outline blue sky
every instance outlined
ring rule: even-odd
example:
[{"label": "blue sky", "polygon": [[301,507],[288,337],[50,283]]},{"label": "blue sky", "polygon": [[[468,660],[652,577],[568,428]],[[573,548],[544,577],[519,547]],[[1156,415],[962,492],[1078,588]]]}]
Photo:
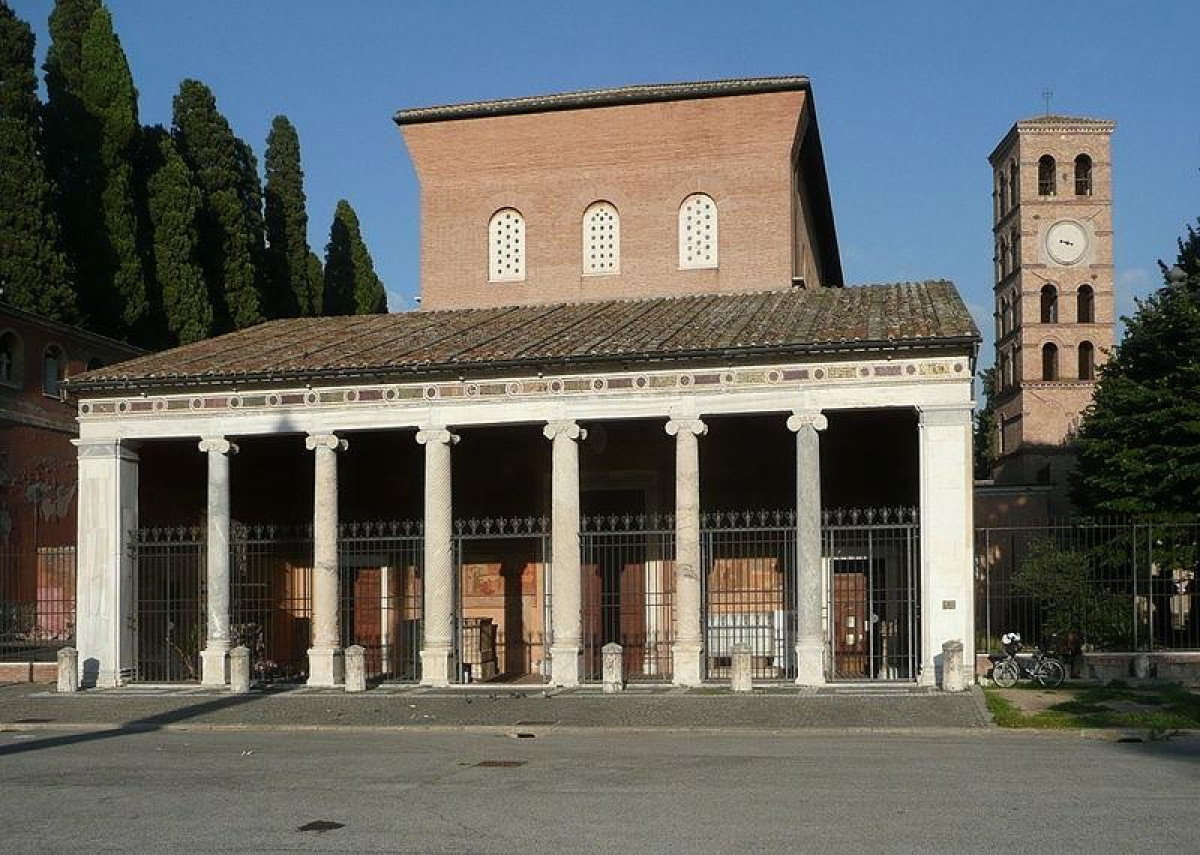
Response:
[{"label": "blue sky", "polygon": [[[283,0],[107,0],[139,86],[142,122],[170,124],[171,99],[183,77],[199,77],[215,91],[221,110],[261,157],[271,118],[285,112],[300,131],[314,249],[322,254],[336,199],[346,197],[356,207],[393,310],[411,308],[418,286],[418,201],[416,180],[391,115],[399,108],[634,83],[785,74],[807,74],[813,81],[847,280],[853,283],[939,278],[955,280],[989,340],[982,361],[990,362],[991,297],[990,172],[985,157],[1015,120],[1042,112],[1042,89],[1054,89],[1054,112],[1114,118],[1116,274],[1120,310],[1158,283],[1157,258],[1174,258],[1176,237],[1200,215],[1200,72],[1195,60],[1200,4],[1190,0],[1146,2],[835,2],[548,2],[422,2]],[[51,0],[9,0],[38,33],[38,63],[44,58]]]}]

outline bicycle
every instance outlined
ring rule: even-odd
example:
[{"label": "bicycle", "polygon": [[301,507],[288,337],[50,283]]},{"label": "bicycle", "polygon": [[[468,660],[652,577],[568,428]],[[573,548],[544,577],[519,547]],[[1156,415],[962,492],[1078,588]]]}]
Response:
[{"label": "bicycle", "polygon": [[993,655],[992,680],[1001,688],[1011,688],[1023,677],[1036,681],[1043,687],[1053,688],[1062,684],[1066,676],[1066,669],[1062,662],[1055,657],[1043,651],[1036,652],[1033,656],[1032,666],[1028,668],[1021,664],[1016,655],[1021,649],[1020,635],[1015,633],[1007,633],[1003,638],[1003,656]]}]

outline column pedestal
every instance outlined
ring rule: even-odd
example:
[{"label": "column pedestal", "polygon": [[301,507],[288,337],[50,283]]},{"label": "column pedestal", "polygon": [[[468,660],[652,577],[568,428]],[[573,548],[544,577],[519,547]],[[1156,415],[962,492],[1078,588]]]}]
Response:
[{"label": "column pedestal", "polygon": [[309,663],[309,676],[306,685],[320,687],[334,687],[344,683],[344,658],[343,651],[339,648],[323,648],[310,648],[307,652]]},{"label": "column pedestal", "polygon": [[210,639],[205,649],[200,652],[201,664],[201,685],[208,687],[221,687],[227,685],[229,681],[229,668],[228,655],[230,647],[229,641],[220,642]]}]

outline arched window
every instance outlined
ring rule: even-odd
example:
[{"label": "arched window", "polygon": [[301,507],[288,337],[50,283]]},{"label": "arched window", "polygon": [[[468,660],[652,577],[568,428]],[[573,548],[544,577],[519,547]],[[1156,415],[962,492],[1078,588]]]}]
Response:
[{"label": "arched window", "polygon": [[1054,158],[1049,155],[1044,155],[1039,159],[1038,166],[1038,193],[1043,196],[1052,195],[1056,195],[1056,163]]},{"label": "arched window", "polygon": [[1014,159],[1010,164],[1009,197],[1010,207],[1015,208],[1019,202],[1019,166]]},{"label": "arched window", "polygon": [[1087,341],[1084,341],[1079,344],[1078,351],[1078,377],[1082,380],[1091,380],[1095,379],[1095,354],[1093,344]]},{"label": "arched window", "polygon": [[65,379],[67,359],[63,349],[56,345],[48,345],[44,353],[43,360],[43,393],[56,398],[61,397],[61,383]]},{"label": "arched window", "polygon": [[1008,266],[1010,260],[1009,256],[1008,243],[1006,238],[1001,236],[998,249],[998,257],[999,275],[1001,279],[1010,271]]},{"label": "arched window", "polygon": [[999,307],[999,317],[998,321],[999,331],[999,336],[1004,337],[1009,331],[1009,305],[1007,297],[1001,297]]},{"label": "arched window", "polygon": [[512,281],[520,281],[525,279],[525,224],[522,214],[514,208],[502,208],[494,213],[489,222],[488,232],[489,250],[489,281],[497,282]]},{"label": "arched window", "polygon": [[1002,353],[1000,357],[1000,364],[999,381],[1001,390],[1007,390],[1012,384],[1011,362],[1007,353]]},{"label": "arched window", "polygon": [[1046,343],[1042,349],[1042,379],[1046,381],[1058,380],[1058,349],[1056,345],[1052,343]]},{"label": "arched window", "polygon": [[1008,192],[1008,177],[1002,169],[998,176],[998,188],[999,216],[1002,217],[1007,213],[1009,201]]},{"label": "arched window", "polygon": [[1005,301],[1005,325],[1009,333],[1016,328],[1015,315],[1015,307],[1019,298],[1015,292]]},{"label": "arched window", "polygon": [[1012,255],[1011,267],[1014,272],[1019,268],[1021,263],[1020,248],[1020,233],[1014,230],[1011,239],[1011,257]]},{"label": "arched window", "polygon": [[1095,302],[1093,288],[1088,284],[1082,284],[1077,291],[1077,323],[1095,323]]},{"label": "arched window", "polygon": [[1092,192],[1092,159],[1086,154],[1080,154],[1075,159],[1074,163],[1075,195],[1082,196],[1090,196]]},{"label": "arched window", "polygon": [[619,269],[619,247],[620,239],[619,216],[617,208],[609,202],[599,201],[590,205],[585,211],[582,223],[582,240],[583,252],[582,265],[583,273],[592,275],[617,273]]},{"label": "arched window", "polygon": [[17,334],[11,330],[5,330],[0,335],[0,384],[15,386],[20,386],[23,378],[23,350],[21,340]]},{"label": "arched window", "polygon": [[706,194],[698,193],[684,199],[679,209],[678,229],[679,237],[679,268],[684,269],[718,268],[718,211],[714,200]]},{"label": "arched window", "polygon": [[1040,317],[1041,323],[1058,323],[1057,290],[1053,284],[1048,283],[1041,288],[1040,305]]}]

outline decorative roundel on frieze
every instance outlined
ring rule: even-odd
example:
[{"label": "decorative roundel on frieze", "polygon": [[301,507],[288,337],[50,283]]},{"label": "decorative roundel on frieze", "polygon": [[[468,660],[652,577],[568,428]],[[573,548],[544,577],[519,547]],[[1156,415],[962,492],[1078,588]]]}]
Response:
[{"label": "decorative roundel on frieze", "polygon": [[199,397],[192,397],[189,402],[189,406],[191,410],[196,411],[202,410],[204,407],[204,400]]},{"label": "decorative roundel on frieze", "polygon": [[783,377],[783,373],[778,369],[770,369],[766,374],[766,379],[768,383],[776,384],[782,381]]},{"label": "decorative roundel on frieze", "polygon": [[562,380],[557,378],[549,381],[548,388],[551,393],[559,394],[564,391],[564,384]]},{"label": "decorative roundel on frieze", "polygon": [[726,386],[731,386],[735,384],[736,380],[736,374],[732,371],[726,371],[721,373],[720,380],[721,385]]},{"label": "decorative roundel on frieze", "polygon": [[680,374],[677,379],[677,386],[681,388],[689,388],[693,385],[694,379],[691,374]]},{"label": "decorative roundel on frieze", "polygon": [[439,389],[434,385],[426,385],[423,390],[423,396],[429,400],[437,399],[440,394]]},{"label": "decorative roundel on frieze", "polygon": [[634,378],[633,383],[634,388],[639,389],[647,389],[649,386],[649,378],[644,375],[639,375]]},{"label": "decorative roundel on frieze", "polygon": [[311,406],[319,403],[319,394],[314,391],[310,390],[304,394],[304,404]]},{"label": "decorative roundel on frieze", "polygon": [[351,389],[346,391],[344,395],[344,401],[348,403],[355,403],[359,401],[360,395],[359,391],[355,389]]},{"label": "decorative roundel on frieze", "polygon": [[127,414],[130,410],[130,403],[125,400],[120,400],[116,405],[116,412],[119,414]]},{"label": "decorative roundel on frieze", "polygon": [[277,407],[281,405],[282,399],[280,395],[276,393],[271,393],[266,396],[265,401],[266,406],[271,407]]},{"label": "decorative roundel on frieze", "polygon": [[159,398],[161,399],[155,399],[152,403],[152,410],[155,412],[165,412],[168,407],[167,400]]},{"label": "decorative roundel on frieze", "polygon": [[508,381],[505,386],[505,391],[508,396],[518,396],[521,392],[521,384],[517,381]]},{"label": "decorative roundel on frieze", "polygon": [[813,375],[815,379],[819,380],[824,379],[826,372],[822,369],[819,368],[814,370]]},{"label": "decorative roundel on frieze", "polygon": [[601,392],[606,390],[608,386],[608,382],[606,378],[592,378],[590,385],[593,392]]},{"label": "decorative roundel on frieze", "polygon": [[477,398],[480,394],[480,388],[478,384],[474,383],[466,384],[465,391],[466,397]]},{"label": "decorative roundel on frieze", "polygon": [[241,407],[243,403],[242,396],[234,395],[227,398],[227,406],[231,409],[237,409]]},{"label": "decorative roundel on frieze", "polygon": [[393,402],[399,399],[399,390],[394,387],[389,387],[383,391],[383,399],[388,402]]},{"label": "decorative roundel on frieze", "polygon": [[93,410],[92,404],[84,402],[80,406],[80,414],[85,416],[91,414]]}]

